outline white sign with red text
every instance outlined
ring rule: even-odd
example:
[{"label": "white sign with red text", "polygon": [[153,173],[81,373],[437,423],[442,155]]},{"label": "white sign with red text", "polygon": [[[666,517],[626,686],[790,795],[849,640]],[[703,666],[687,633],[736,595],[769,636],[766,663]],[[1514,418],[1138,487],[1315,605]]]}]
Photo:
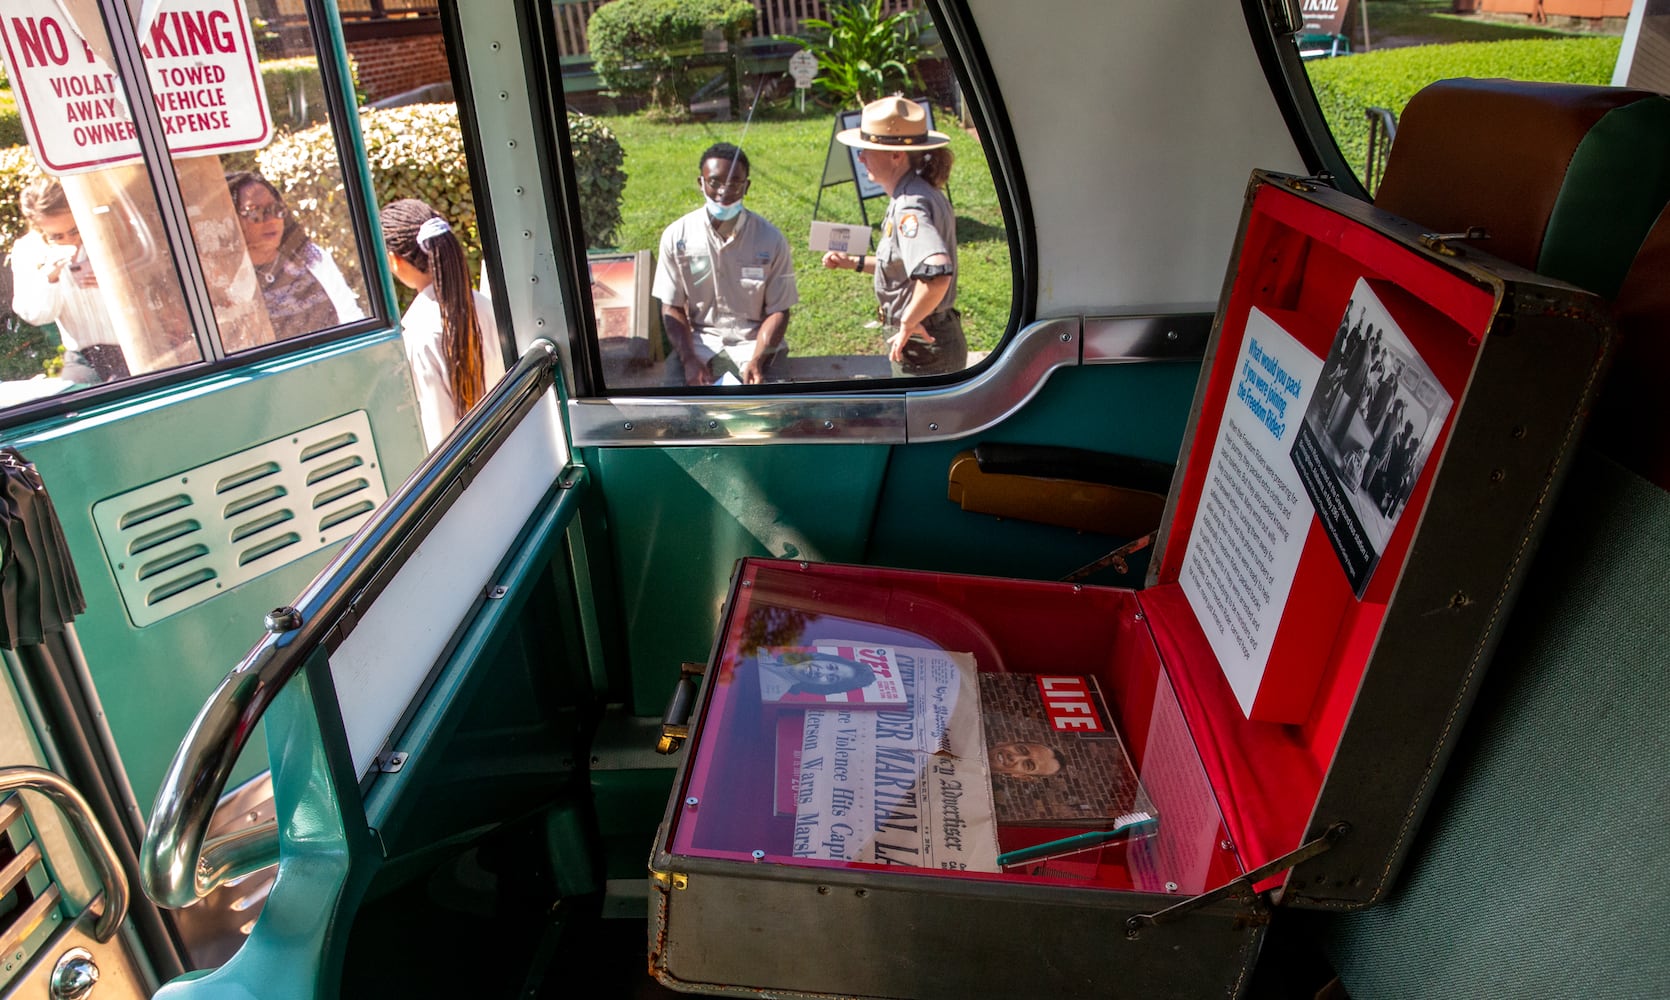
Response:
[{"label": "white sign with red text", "polygon": [[[74,0],[6,0],[0,19],[0,45],[31,146],[44,171],[59,176],[137,161],[141,152],[124,90],[109,60],[101,23]],[[273,130],[243,0],[152,0],[146,3],[140,31],[141,51],[170,152],[176,156],[214,154],[258,148],[271,141]],[[77,28],[78,22],[99,37],[87,41]]]}]

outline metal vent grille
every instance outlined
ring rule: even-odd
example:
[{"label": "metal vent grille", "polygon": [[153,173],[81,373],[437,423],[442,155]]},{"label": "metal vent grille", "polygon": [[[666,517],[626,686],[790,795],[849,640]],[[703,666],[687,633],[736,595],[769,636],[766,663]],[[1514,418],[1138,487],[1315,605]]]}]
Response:
[{"label": "metal vent grille", "polygon": [[131,620],[138,627],[146,626],[351,535],[387,496],[366,413],[357,411],[96,503],[93,519]]}]

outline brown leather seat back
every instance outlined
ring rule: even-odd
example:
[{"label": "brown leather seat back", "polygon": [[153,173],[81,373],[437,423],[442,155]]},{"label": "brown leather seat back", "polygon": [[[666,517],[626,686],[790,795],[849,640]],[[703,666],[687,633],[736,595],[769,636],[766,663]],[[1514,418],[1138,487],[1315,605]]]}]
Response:
[{"label": "brown leather seat back", "polygon": [[1644,91],[1600,86],[1463,79],[1436,82],[1415,95],[1404,111],[1375,204],[1435,232],[1456,233],[1482,227],[1490,237],[1471,244],[1495,256],[1616,300],[1620,342],[1613,369],[1597,403],[1588,442],[1666,488],[1670,483],[1670,288],[1670,98]]}]

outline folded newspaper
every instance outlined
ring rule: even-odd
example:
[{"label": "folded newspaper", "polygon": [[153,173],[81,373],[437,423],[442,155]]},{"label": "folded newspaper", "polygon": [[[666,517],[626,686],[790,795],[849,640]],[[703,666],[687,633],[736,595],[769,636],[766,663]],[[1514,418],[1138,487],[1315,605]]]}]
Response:
[{"label": "folded newspaper", "polygon": [[796,857],[979,872],[999,872],[997,835],[980,713],[975,663],[971,654],[912,647],[891,647],[909,698],[907,705],[877,709],[808,708],[804,715],[793,791],[795,824],[792,854]]}]

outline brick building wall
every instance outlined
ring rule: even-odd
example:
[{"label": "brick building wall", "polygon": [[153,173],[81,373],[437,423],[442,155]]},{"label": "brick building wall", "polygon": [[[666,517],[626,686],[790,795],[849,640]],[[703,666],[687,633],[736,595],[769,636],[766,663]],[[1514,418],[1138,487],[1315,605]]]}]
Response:
[{"label": "brick building wall", "polygon": [[368,101],[375,101],[434,83],[450,80],[450,72],[445,53],[442,35],[438,32],[394,37],[349,39],[347,47],[356,64],[359,83]]}]

